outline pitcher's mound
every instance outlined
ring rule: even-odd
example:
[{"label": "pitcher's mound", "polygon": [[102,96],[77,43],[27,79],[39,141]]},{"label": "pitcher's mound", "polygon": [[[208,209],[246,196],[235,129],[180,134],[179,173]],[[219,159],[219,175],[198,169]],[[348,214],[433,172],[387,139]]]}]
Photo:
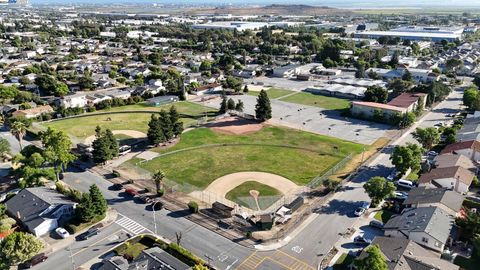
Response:
[{"label": "pitcher's mound", "polygon": [[254,133],[262,129],[263,125],[258,122],[253,120],[249,120],[237,117],[229,117],[225,118],[219,119],[212,123],[208,125],[211,129],[217,132],[226,134],[235,135],[240,135]]}]

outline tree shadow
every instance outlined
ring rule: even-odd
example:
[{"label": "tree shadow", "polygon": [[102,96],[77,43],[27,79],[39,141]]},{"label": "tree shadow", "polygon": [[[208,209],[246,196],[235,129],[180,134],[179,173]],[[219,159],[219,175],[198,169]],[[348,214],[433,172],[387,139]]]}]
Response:
[{"label": "tree shadow", "polygon": [[361,206],[362,202],[358,202],[341,200],[333,199],[335,200],[331,200],[328,204],[314,210],[315,213],[322,214],[336,214],[349,217],[356,218],[354,214],[355,209]]},{"label": "tree shadow", "polygon": [[166,215],[173,218],[182,218],[187,216],[191,214],[190,210],[186,209],[185,210],[181,210],[170,212]]}]

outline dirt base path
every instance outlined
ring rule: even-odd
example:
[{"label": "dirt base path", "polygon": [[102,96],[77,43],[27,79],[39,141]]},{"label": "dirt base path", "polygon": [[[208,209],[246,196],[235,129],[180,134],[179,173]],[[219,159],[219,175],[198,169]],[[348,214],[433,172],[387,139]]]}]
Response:
[{"label": "dirt base path", "polygon": [[284,177],[277,175],[269,173],[261,172],[239,172],[237,173],[229,174],[221,177],[212,182],[205,190],[206,191],[216,194],[224,198],[227,193],[231,190],[245,182],[250,181],[255,181],[273,187],[278,190],[284,194],[288,194],[293,192],[297,190],[301,187]]},{"label": "dirt base path", "polygon": [[[112,133],[115,135],[119,134],[123,134],[136,139],[139,138],[146,138],[147,136],[148,135],[144,133],[139,131],[133,130],[112,130]],[[90,145],[92,144],[95,139],[95,135],[94,135],[87,137],[84,141],[85,144]]]}]

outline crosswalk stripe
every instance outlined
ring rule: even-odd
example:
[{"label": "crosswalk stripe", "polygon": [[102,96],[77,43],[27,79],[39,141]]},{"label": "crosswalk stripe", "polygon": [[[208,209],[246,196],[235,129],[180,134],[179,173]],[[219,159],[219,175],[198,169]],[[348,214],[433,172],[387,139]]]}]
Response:
[{"label": "crosswalk stripe", "polygon": [[135,221],[134,221],[129,218],[125,216],[114,222],[117,224],[131,232],[135,234],[138,234],[143,231],[147,229]]}]

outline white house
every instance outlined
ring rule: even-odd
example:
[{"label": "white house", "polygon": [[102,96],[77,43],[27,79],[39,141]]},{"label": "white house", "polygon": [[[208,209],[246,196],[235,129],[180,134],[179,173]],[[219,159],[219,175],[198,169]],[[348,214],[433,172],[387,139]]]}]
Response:
[{"label": "white house", "polygon": [[85,107],[88,103],[86,96],[86,94],[82,93],[76,93],[76,94],[64,96],[59,101],[60,105],[66,108],[72,108],[81,107]]},{"label": "white house", "polygon": [[423,246],[438,252],[443,252],[445,245],[449,239],[454,220],[453,217],[438,207],[422,207],[420,208],[414,208],[406,209],[401,215],[392,217],[384,226],[384,232],[385,236],[409,239]]},{"label": "white house", "polygon": [[27,188],[22,190],[16,195],[10,199],[5,204],[7,207],[7,213],[19,221],[32,233],[38,237],[44,235],[58,227],[59,221],[68,219],[72,217],[76,204],[73,202],[68,200],[66,197],[54,190],[46,187],[36,187],[32,188]]},{"label": "white house", "polygon": [[434,169],[427,173],[422,174],[418,181],[419,186],[433,187],[441,187],[448,188],[460,193],[467,193],[475,175],[470,171],[460,166],[451,166],[453,167],[438,168]]}]

